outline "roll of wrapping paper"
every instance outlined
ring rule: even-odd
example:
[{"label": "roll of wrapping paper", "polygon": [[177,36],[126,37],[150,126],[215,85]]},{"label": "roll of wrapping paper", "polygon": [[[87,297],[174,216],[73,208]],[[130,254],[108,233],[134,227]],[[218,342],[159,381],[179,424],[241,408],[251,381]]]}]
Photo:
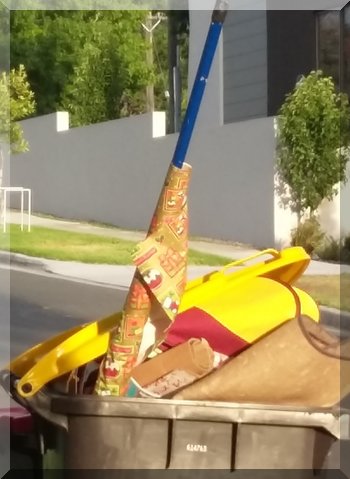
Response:
[{"label": "roll of wrapping paper", "polygon": [[208,374],[214,367],[214,353],[205,339],[198,339],[192,338],[184,343],[168,351],[142,363],[133,369],[130,377],[145,396],[150,395],[150,396],[163,397],[186,385],[187,385]]},{"label": "roll of wrapping paper", "polygon": [[132,369],[135,365],[143,333],[143,329],[148,318],[154,301],[158,302],[163,308],[155,308],[162,312],[169,325],[176,315],[186,283],[188,219],[187,212],[187,194],[191,171],[191,167],[185,163],[181,169],[171,165],[154,214],[147,239],[138,245],[133,259],[137,269],[124,305],[122,321],[118,330],[112,333],[108,351],[101,364],[100,373],[95,388],[95,392],[100,395],[122,395],[126,392],[127,384]]},{"label": "roll of wrapping paper", "polygon": [[[100,395],[123,395],[127,390],[130,373],[136,362],[142,338],[143,329],[151,310],[151,303],[155,294],[170,322],[176,316],[186,279],[187,233],[187,209],[186,205],[187,189],[190,167],[184,163],[209,74],[228,8],[228,1],[218,0],[212,15],[206,40],[171,164],[150,229],[151,234],[140,246],[134,259],[137,269],[129,291],[123,311],[123,317],[120,325],[116,331],[112,332],[109,347],[101,366],[100,373],[95,386],[95,392]],[[171,238],[170,244],[167,243],[167,238]],[[163,269],[164,277],[160,277],[158,273],[162,274]]]},{"label": "roll of wrapping paper", "polygon": [[174,395],[174,399],[226,401],[242,403],[257,403],[270,405],[312,407],[330,407],[339,403],[341,399],[350,393],[350,341],[341,344],[337,338],[329,334],[318,324],[306,317],[289,321],[228,362],[220,369]]}]

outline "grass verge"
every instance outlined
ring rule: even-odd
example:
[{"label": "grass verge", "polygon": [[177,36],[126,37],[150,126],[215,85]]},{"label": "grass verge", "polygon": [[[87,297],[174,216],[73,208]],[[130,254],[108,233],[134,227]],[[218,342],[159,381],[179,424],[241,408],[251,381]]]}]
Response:
[{"label": "grass verge", "polygon": [[[32,256],[50,259],[81,262],[95,264],[104,264],[127,265],[131,264],[131,254],[135,247],[136,242],[90,234],[75,233],[61,230],[38,227],[33,227],[31,233],[25,231],[21,232],[19,225],[10,225],[9,233],[0,233],[0,249]],[[319,276],[311,275],[302,277],[295,285],[306,291],[321,305],[343,310],[350,311],[350,274],[343,274],[339,276]],[[222,266],[234,261],[226,257],[208,254],[189,250],[189,264],[196,265]]]},{"label": "grass verge", "polygon": [[[35,257],[67,261],[77,261],[85,263],[98,264],[107,264],[128,265],[132,263],[131,256],[137,242],[91,234],[84,234],[33,226],[31,232],[21,231],[19,225],[11,224],[8,233],[0,233],[0,249]],[[225,257],[189,250],[189,264],[194,265],[198,265],[221,266],[233,261],[232,259]]]},{"label": "grass verge", "polygon": [[330,276],[317,276],[311,275],[302,277],[295,285],[310,294],[319,304],[330,307],[347,311],[350,311],[350,274],[341,274],[340,276],[336,275]]}]

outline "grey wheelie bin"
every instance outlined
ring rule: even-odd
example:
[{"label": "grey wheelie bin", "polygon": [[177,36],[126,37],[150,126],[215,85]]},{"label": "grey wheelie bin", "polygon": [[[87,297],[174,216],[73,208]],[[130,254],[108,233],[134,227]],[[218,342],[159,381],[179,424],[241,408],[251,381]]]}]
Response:
[{"label": "grey wheelie bin", "polygon": [[[121,471],[133,470],[137,477],[136,471],[163,471],[162,477],[192,477],[194,470],[201,477],[210,470],[216,474],[208,477],[241,477],[262,478],[273,477],[288,478],[337,477],[328,473],[341,469],[339,450],[344,447],[350,453],[349,438],[350,410],[337,408],[331,409],[302,409],[243,404],[194,401],[156,400],[90,396],[64,396],[43,390],[30,400],[27,406],[42,417],[40,431],[44,457],[44,468],[62,469],[62,477],[87,478],[92,471],[110,471],[108,477],[120,477]],[[247,471],[255,471],[253,475],[247,476]]]}]

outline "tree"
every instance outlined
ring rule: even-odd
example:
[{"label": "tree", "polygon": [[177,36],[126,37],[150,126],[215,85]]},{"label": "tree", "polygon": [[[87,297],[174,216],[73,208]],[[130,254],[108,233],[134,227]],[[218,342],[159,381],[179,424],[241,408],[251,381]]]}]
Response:
[{"label": "tree", "polygon": [[11,65],[22,63],[26,66],[30,83],[36,96],[38,114],[50,113],[64,107],[72,114],[72,124],[76,126],[125,116],[131,112],[141,113],[145,111],[145,98],[138,93],[144,89],[152,72],[145,66],[145,40],[142,34],[141,23],[147,15],[147,11],[123,10],[106,10],[66,11],[21,11],[11,12]]},{"label": "tree", "polygon": [[16,153],[23,152],[28,150],[28,144],[23,135],[23,130],[18,121],[31,115],[35,110],[35,106],[34,95],[30,88],[24,66],[21,64],[17,70],[12,69],[9,75],[3,72],[0,78],[0,103],[2,107],[0,111],[0,141],[2,145],[8,142],[12,153]]},{"label": "tree", "polygon": [[[181,115],[181,110],[184,110],[182,100],[187,100],[188,57],[188,43],[189,21],[189,14],[188,10],[173,10],[168,12],[168,67],[169,89],[170,96],[169,101],[169,131],[173,132],[180,127],[178,119]],[[173,72],[174,68],[179,69],[179,79],[181,84],[180,88],[182,95],[182,99],[175,103],[174,79]]]},{"label": "tree", "polygon": [[[152,69],[146,63],[147,42],[141,25],[146,22],[148,11],[142,10],[33,10],[11,11],[11,66],[25,65],[31,87],[35,94],[37,105],[37,114],[41,115],[53,112],[63,108],[70,112],[73,126],[83,125],[145,112],[146,108],[145,86],[150,83],[154,84],[155,108],[163,111],[171,106],[165,94],[169,90],[173,94],[168,82],[172,80],[172,74],[168,77],[169,54],[168,50],[167,22],[165,18],[153,33],[154,64]],[[187,40],[188,12],[173,11],[168,13],[174,26],[172,30],[175,36],[172,42],[172,51],[179,43],[181,59],[180,65],[183,90],[186,86],[188,49]]]},{"label": "tree", "polygon": [[[316,71],[301,79],[297,84],[295,88],[287,97],[280,110],[277,122],[278,139],[277,144],[277,172],[280,184],[283,188],[282,200],[298,215],[299,224],[302,215],[308,211],[312,217],[324,198],[330,200],[339,192],[337,185],[347,182],[346,168],[349,158],[350,130],[350,111],[348,97],[344,94],[336,92],[332,78],[326,77],[320,71]],[[288,186],[288,194],[285,187]]]},{"label": "tree", "polygon": [[[3,176],[4,160],[3,149],[7,147],[13,153],[23,152],[28,150],[28,142],[24,139],[22,128],[18,121],[32,114],[35,110],[35,106],[34,95],[30,88],[24,67],[21,64],[17,70],[12,69],[9,74],[3,72],[0,77],[0,103],[1,107],[0,112],[0,186],[2,186]],[[0,214],[3,214],[3,203],[1,196],[0,209]]]},{"label": "tree", "polygon": [[10,49],[9,47],[10,43],[9,38],[10,40],[9,19],[9,11],[0,1],[0,72],[8,70],[9,64],[9,55]]},{"label": "tree", "polygon": [[53,112],[57,110],[61,93],[68,78],[73,73],[73,69],[78,60],[79,53],[84,44],[85,33],[84,24],[76,25],[76,12],[72,12],[72,20],[62,15],[57,16],[51,11],[29,10],[11,11],[11,67],[16,68],[20,63],[25,66],[31,87],[34,92],[37,103],[37,111],[39,115]]},{"label": "tree", "polygon": [[141,32],[141,21],[145,15],[144,12],[112,11],[114,20],[112,23],[110,11],[107,17],[102,11],[98,13],[93,30],[89,33],[90,39],[84,46],[78,62],[72,74],[64,87],[61,97],[60,106],[71,113],[73,126],[98,122],[145,111],[145,98],[143,93],[138,99],[138,93],[144,89],[151,74],[145,63],[145,42]]}]

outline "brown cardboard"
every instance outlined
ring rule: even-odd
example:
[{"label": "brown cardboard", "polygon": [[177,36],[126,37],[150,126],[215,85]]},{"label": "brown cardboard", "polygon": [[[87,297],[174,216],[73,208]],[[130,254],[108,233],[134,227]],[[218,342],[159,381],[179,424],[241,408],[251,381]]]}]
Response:
[{"label": "brown cardboard", "polygon": [[341,345],[336,337],[326,332],[323,327],[306,317],[291,320],[269,334],[236,357],[228,361],[223,367],[176,394],[174,399],[226,401],[249,403],[319,407],[330,407],[336,404],[350,392],[350,340]]},{"label": "brown cardboard", "polygon": [[147,386],[158,379],[175,370],[181,370],[185,371],[195,378],[200,378],[207,374],[213,369],[214,363],[214,353],[205,339],[191,339],[190,340],[155,357],[147,361],[142,363],[134,368],[131,375],[141,387]]}]

